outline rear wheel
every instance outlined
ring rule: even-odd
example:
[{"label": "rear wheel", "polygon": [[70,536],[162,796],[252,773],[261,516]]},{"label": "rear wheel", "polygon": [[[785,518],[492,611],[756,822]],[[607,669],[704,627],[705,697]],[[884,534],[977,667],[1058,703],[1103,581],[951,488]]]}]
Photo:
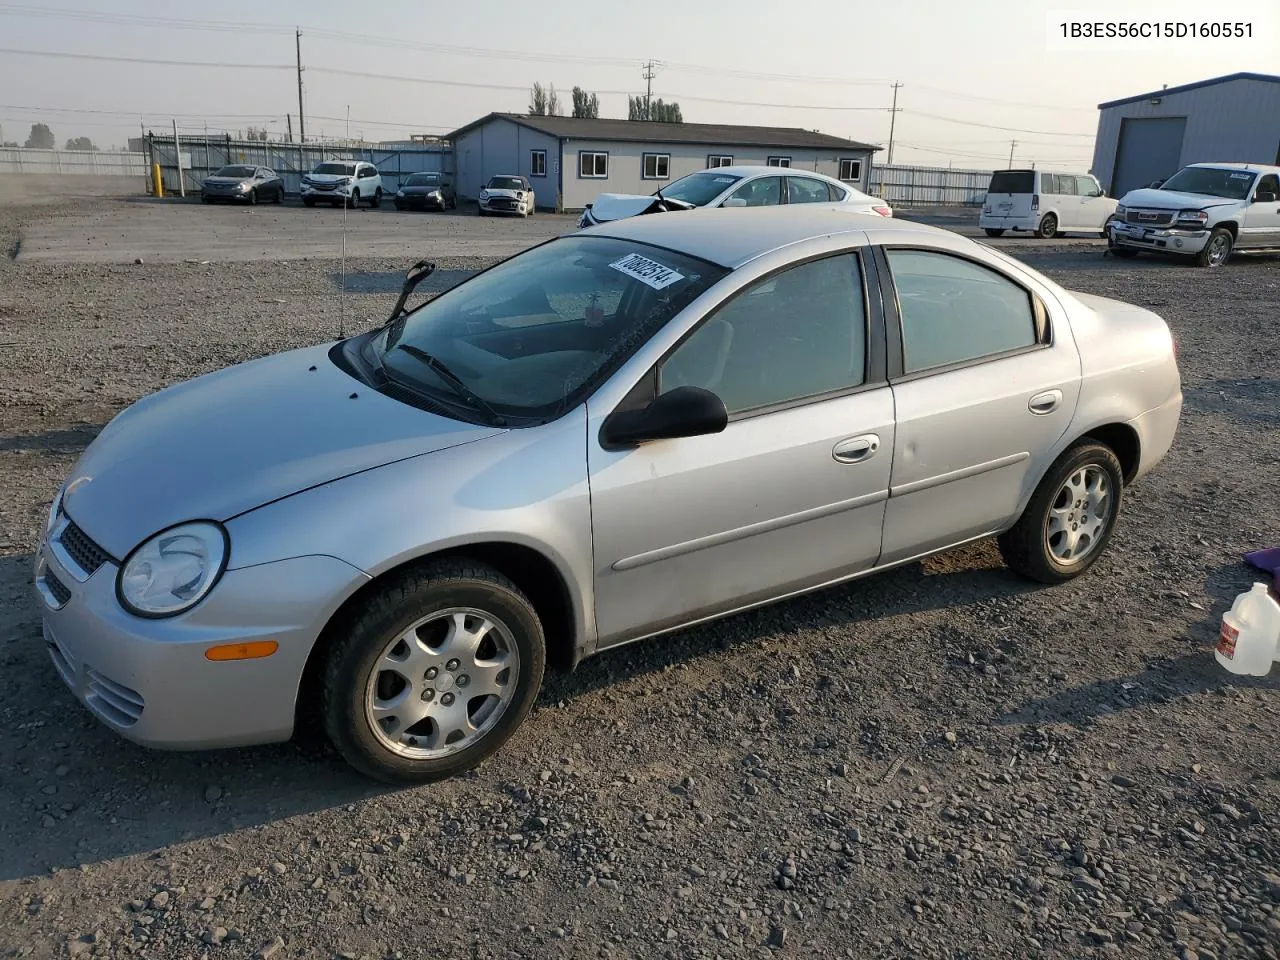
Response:
[{"label": "rear wheel", "polygon": [[510,580],[490,568],[467,561],[440,561],[402,574],[373,595],[342,625],[324,666],[323,705],[326,729],[334,745],[350,764],[367,775],[387,782],[420,783],[447,777],[472,768],[502,746],[528,715],[541,684],[545,663],[545,643],[541,625],[530,602]]},{"label": "rear wheel", "polygon": [[371,208],[379,208],[382,200],[382,190],[380,187],[375,190],[375,193],[370,203]]},{"label": "rear wheel", "polygon": [[1042,218],[1037,228],[1036,235],[1043,239],[1052,239],[1058,235],[1058,219],[1054,214],[1049,213]]},{"label": "rear wheel", "polygon": [[1234,239],[1229,229],[1225,227],[1218,227],[1213,230],[1208,241],[1203,249],[1195,256],[1194,261],[1197,267],[1220,267],[1228,261],[1233,251]]},{"label": "rear wheel", "polygon": [[1004,229],[996,228],[985,228],[985,232],[988,237],[1000,237],[1004,235],[1005,231]]},{"label": "rear wheel", "polygon": [[1050,584],[1062,583],[1079,576],[1091,567],[1106,548],[1119,514],[1123,485],[1123,476],[1120,463],[1111,449],[1091,439],[1084,439],[1073,445],[1055,461],[1036,489],[1021,517],[1011,529],[998,537],[998,545],[1009,568],[1027,578]]}]

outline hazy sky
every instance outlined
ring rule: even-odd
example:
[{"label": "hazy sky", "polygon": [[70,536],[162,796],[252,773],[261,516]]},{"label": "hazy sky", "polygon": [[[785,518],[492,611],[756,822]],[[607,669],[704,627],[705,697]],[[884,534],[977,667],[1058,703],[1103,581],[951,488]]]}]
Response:
[{"label": "hazy sky", "polygon": [[[1205,5],[1027,0],[878,0],[872,3],[826,0],[721,0],[652,7],[634,3],[489,0],[475,5],[414,0],[369,2],[220,0],[216,3],[72,0],[49,7],[0,2],[0,48],[149,60],[200,61],[222,67],[117,62],[0,52],[0,123],[4,140],[25,141],[33,121],[47,122],[59,141],[84,134],[106,148],[140,132],[140,119],[159,133],[176,117],[183,131],[239,129],[258,124],[280,134],[298,110],[293,28],[301,27],[308,135],[344,136],[349,108],[351,135],[385,140],[448,131],[492,110],[525,111],[532,82],[554,83],[567,105],[573,84],[600,91],[601,116],[626,116],[626,93],[643,93],[642,63],[659,61],[652,94],[680,102],[685,120],[799,126],[887,146],[893,81],[900,81],[894,161],[987,168],[1004,165],[1015,138],[1014,162],[1089,164],[1098,102],[1241,70],[1274,73],[1280,60],[1280,38],[1256,18],[1253,41],[1153,40],[1145,50],[1126,50],[1116,41],[1062,50],[1048,40],[1048,24],[1062,8],[1084,13],[1083,19],[1171,19],[1184,9],[1203,21]],[[1234,20],[1247,20],[1259,8],[1235,2],[1224,6]],[[381,78],[341,75],[332,70],[379,74]],[[449,80],[470,86],[443,86],[426,80]]]}]

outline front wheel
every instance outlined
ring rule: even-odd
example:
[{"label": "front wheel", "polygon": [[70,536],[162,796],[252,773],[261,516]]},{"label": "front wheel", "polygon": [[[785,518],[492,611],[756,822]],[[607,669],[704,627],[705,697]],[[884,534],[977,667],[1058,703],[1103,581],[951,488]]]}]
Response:
[{"label": "front wheel", "polygon": [[1058,235],[1058,220],[1054,214],[1046,214],[1039,223],[1037,230],[1037,236],[1043,239],[1052,239]]},{"label": "front wheel", "polygon": [[1123,476],[1120,463],[1111,449],[1089,438],[1075,444],[1062,454],[1045,475],[1016,524],[998,538],[998,545],[1008,567],[1026,578],[1050,584],[1064,583],[1086,572],[1104,551],[1119,515],[1123,484]]},{"label": "front wheel", "polygon": [[360,194],[358,188],[353,190],[349,198],[343,203],[353,209],[358,208],[360,201]]},{"label": "front wheel", "polygon": [[256,189],[251,190],[248,196],[248,201],[249,205],[257,205],[258,201],[258,194]]},{"label": "front wheel", "polygon": [[1004,229],[996,228],[985,228],[984,231],[988,237],[1000,237],[1004,235],[1005,231]]},{"label": "front wheel", "polygon": [[1234,239],[1230,230],[1224,227],[1217,227],[1212,232],[1208,241],[1203,249],[1195,255],[1194,262],[1197,267],[1220,267],[1227,262],[1233,251]]},{"label": "front wheel", "polygon": [[373,197],[370,202],[371,208],[379,208],[382,200],[382,188],[377,188]]},{"label": "front wheel", "polygon": [[341,628],[325,662],[323,706],[327,733],[342,756],[361,773],[386,782],[412,784],[441,779],[473,768],[505,743],[528,715],[540,687],[545,666],[545,642],[541,624],[531,603],[511,581],[490,567],[466,561],[439,561],[400,575],[364,602]]}]

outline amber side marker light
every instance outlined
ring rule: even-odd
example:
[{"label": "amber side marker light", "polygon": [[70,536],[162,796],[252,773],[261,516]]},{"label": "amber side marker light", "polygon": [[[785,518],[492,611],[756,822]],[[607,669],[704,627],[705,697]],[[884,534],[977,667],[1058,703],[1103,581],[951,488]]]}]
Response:
[{"label": "amber side marker light", "polygon": [[205,651],[205,658],[211,661],[229,661],[255,659],[269,657],[277,651],[279,644],[275,641],[258,641],[254,642],[226,644],[212,647]]}]

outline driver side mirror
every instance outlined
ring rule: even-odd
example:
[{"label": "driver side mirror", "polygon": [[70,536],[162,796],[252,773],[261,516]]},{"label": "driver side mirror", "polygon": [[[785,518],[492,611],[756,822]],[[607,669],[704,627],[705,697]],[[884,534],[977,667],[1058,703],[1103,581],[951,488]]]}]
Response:
[{"label": "driver side mirror", "polygon": [[1254,202],[1267,203],[1276,202],[1277,196],[1275,192],[1271,191],[1258,190],[1254,197]]},{"label": "driver side mirror", "polygon": [[1165,181],[1164,179],[1157,179],[1150,184],[1148,188],[1155,189],[1161,188]]},{"label": "driver side mirror", "polygon": [[728,415],[724,402],[714,393],[696,386],[680,386],[660,395],[643,408],[616,412],[606,419],[601,431],[601,444],[607,449],[621,449],[649,441],[706,435],[722,432],[727,427]]},{"label": "driver side mirror", "polygon": [[730,197],[723,202],[721,206],[725,208],[740,208],[748,206],[746,198],[736,197]]}]

